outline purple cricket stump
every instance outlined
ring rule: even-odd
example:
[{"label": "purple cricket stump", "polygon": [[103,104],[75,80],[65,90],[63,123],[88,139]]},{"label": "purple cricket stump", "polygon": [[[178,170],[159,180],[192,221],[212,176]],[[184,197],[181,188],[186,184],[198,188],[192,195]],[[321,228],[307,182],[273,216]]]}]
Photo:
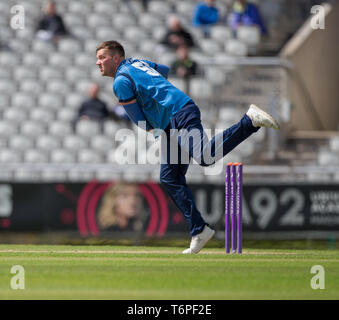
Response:
[{"label": "purple cricket stump", "polygon": [[237,166],[237,253],[242,253],[242,172],[243,166],[240,162]]},{"label": "purple cricket stump", "polygon": [[229,162],[226,166],[225,183],[225,251],[226,253],[230,253],[230,165]]},{"label": "purple cricket stump", "polygon": [[236,240],[237,240],[236,235],[236,184],[236,168],[233,162],[231,168],[230,166],[231,186],[230,185],[231,192],[230,190],[231,200],[230,204],[231,210],[230,208],[231,216],[231,249],[232,253],[236,252],[237,245]]}]

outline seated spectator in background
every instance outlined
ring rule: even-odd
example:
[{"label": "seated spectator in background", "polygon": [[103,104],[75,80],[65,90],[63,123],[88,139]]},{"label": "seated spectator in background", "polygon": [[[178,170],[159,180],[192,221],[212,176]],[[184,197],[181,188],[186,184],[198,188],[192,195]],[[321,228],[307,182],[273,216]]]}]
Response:
[{"label": "seated spectator in background", "polygon": [[181,78],[188,79],[188,78],[197,74],[197,63],[190,58],[189,55],[189,49],[187,46],[183,45],[179,47],[176,49],[177,58],[172,64],[170,69],[171,74]]},{"label": "seated spectator in background", "polygon": [[193,47],[194,46],[194,42],[193,38],[189,32],[182,26],[180,19],[176,16],[171,16],[168,20],[168,30],[165,36],[161,42],[161,44],[165,45],[170,48],[175,49],[181,45],[185,45],[189,47]]},{"label": "seated spectator in background", "polygon": [[189,95],[190,93],[190,78],[195,75],[197,74],[197,63],[190,58],[189,55],[189,49],[187,46],[183,45],[179,47],[176,49],[177,58],[172,64],[170,69],[170,73],[173,75],[183,79],[184,81],[184,92]]},{"label": "seated spectator in background", "polygon": [[215,0],[205,0],[205,1],[196,5],[195,10],[193,16],[193,26],[202,28],[204,36],[208,38],[210,31],[210,27],[214,25],[218,22],[219,16],[218,18],[219,13],[218,10],[215,5]]},{"label": "seated spectator in background", "polygon": [[124,121],[126,125],[128,125],[132,126],[132,123],[126,112],[124,108],[121,104],[118,104],[113,107],[111,117],[113,120],[120,121]]},{"label": "seated spectator in background", "polygon": [[1,40],[1,37],[0,39],[0,51],[12,51],[12,50],[8,44],[6,43],[4,42],[6,41]]},{"label": "seated spectator in background", "polygon": [[236,0],[233,6],[233,10],[230,21],[230,26],[236,36],[237,28],[242,25],[247,26],[251,26],[255,25],[259,27],[262,35],[267,35],[267,30],[263,22],[258,8],[255,4],[246,2],[248,0]]},{"label": "seated spectator in background", "polygon": [[107,107],[106,103],[99,99],[98,94],[99,96],[99,86],[96,84],[92,84],[88,90],[88,94],[89,98],[82,103],[78,112],[78,116],[76,120],[77,121],[84,119],[88,119],[98,121],[100,122],[108,118],[110,115],[109,111]]},{"label": "seated spectator in background", "polygon": [[58,38],[62,36],[68,35],[68,32],[64,24],[61,16],[57,14],[55,4],[53,1],[49,1],[46,7],[45,14],[39,21],[36,28],[36,36],[41,40],[57,42]]},{"label": "seated spectator in background", "polygon": [[143,11],[146,12],[148,11],[148,1],[150,0],[141,0]]}]

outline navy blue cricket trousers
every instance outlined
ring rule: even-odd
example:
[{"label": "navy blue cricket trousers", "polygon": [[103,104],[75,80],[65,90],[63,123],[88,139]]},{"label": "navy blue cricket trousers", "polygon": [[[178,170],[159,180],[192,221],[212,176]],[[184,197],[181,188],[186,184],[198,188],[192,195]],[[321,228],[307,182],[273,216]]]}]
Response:
[{"label": "navy blue cricket trousers", "polygon": [[191,236],[199,234],[203,229],[206,224],[195,204],[194,198],[191,191],[187,185],[185,175],[189,166],[189,161],[193,158],[202,166],[212,165],[227,154],[252,134],[258,131],[259,127],[254,127],[249,117],[245,114],[241,120],[236,124],[218,134],[209,140],[203,129],[201,122],[201,114],[199,108],[193,103],[189,103],[175,114],[165,132],[162,136],[162,159],[160,175],[160,181],[178,208],[184,215],[189,224],[190,232]]}]

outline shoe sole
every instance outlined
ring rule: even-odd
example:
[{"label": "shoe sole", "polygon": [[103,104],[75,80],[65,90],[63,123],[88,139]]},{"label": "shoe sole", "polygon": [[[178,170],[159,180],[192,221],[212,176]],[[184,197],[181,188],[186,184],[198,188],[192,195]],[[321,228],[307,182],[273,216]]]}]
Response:
[{"label": "shoe sole", "polygon": [[269,114],[257,106],[253,104],[252,104],[249,106],[255,109],[260,113],[266,117],[273,123],[273,127],[271,128],[278,130],[280,129],[280,126],[276,120],[277,119],[275,119]]}]

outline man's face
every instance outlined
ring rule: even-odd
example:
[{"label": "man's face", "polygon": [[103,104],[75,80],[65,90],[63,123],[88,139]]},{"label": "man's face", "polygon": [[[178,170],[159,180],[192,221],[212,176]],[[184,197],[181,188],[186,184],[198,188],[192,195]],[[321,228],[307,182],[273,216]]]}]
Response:
[{"label": "man's face", "polygon": [[175,18],[173,18],[170,22],[170,29],[173,31],[179,31],[181,28],[181,24],[179,19]]},{"label": "man's face", "polygon": [[180,60],[184,60],[188,58],[188,48],[184,46],[180,46],[177,50],[177,55],[179,59]]},{"label": "man's face", "polygon": [[46,10],[46,14],[50,16],[54,16],[56,12],[55,6],[54,3],[51,2],[47,4]]},{"label": "man's face", "polygon": [[110,49],[101,49],[97,51],[97,60],[96,65],[98,66],[102,76],[114,77],[115,75],[116,70],[121,61],[121,57],[117,54],[112,55],[112,53],[108,50]]},{"label": "man's face", "polygon": [[205,0],[205,3],[209,6],[214,6],[214,4],[215,0]]},{"label": "man's face", "polygon": [[91,98],[93,98],[93,99],[98,97],[99,91],[99,86],[96,84],[92,84],[89,88],[88,92],[88,96]]}]

